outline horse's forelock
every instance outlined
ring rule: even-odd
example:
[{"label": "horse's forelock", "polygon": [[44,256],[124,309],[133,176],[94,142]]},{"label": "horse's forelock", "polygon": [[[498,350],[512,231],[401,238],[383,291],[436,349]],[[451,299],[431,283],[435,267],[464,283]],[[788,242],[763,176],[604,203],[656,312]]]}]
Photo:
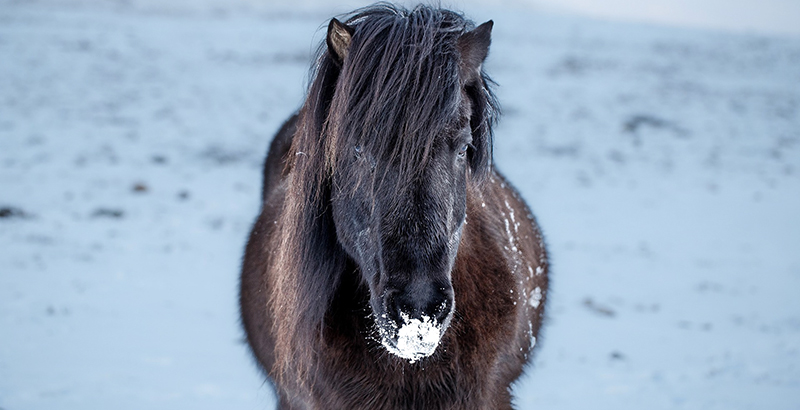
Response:
[{"label": "horse's forelock", "polygon": [[449,11],[422,6],[409,11],[385,5],[359,10],[345,21],[355,30],[348,56],[342,67],[328,117],[327,129],[329,165],[334,169],[351,154],[354,146],[359,146],[382,163],[394,163],[398,172],[394,180],[400,188],[410,186],[423,169],[437,139],[458,117],[461,100],[457,40],[473,24],[460,15]]}]

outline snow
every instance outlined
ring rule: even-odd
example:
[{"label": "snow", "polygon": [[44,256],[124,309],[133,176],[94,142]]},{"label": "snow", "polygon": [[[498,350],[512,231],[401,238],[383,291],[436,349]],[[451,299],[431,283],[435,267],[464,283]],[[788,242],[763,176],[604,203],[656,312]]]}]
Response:
[{"label": "snow", "polygon": [[[428,357],[434,353],[439,344],[441,335],[441,327],[437,325],[436,321],[427,316],[423,315],[421,320],[410,317],[404,313],[400,315],[403,323],[399,328],[394,335],[382,335],[382,345],[391,353],[409,361],[412,364],[423,358]],[[389,340],[396,337],[396,344]]]},{"label": "snow", "polygon": [[[77,409],[274,408],[274,396],[250,357],[237,319],[237,276],[245,239],[259,206],[262,160],[270,139],[283,120],[301,104],[311,54],[329,17],[357,6],[354,1],[331,7],[309,0],[274,5],[248,0],[157,1],[43,0],[35,2],[0,2],[0,409]],[[475,21],[495,20],[492,46],[486,68],[496,81],[504,115],[496,129],[495,162],[531,206],[544,231],[551,257],[547,320],[537,339],[533,365],[514,387],[517,409],[797,409],[800,405],[800,177],[800,38],[611,22],[496,3],[491,7],[463,6]],[[408,334],[428,337],[421,321],[410,326]]]},{"label": "snow", "polygon": [[537,308],[540,304],[543,297],[541,288],[537,286],[534,290],[534,293],[530,296],[529,303],[533,308]]}]

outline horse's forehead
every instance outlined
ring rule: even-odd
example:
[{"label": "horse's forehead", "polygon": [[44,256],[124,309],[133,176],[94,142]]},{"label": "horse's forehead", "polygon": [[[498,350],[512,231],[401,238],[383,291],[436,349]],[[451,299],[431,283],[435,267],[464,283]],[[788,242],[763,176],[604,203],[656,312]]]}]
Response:
[{"label": "horse's forehead", "polygon": [[[438,113],[430,116],[426,122],[420,122],[418,118],[412,114],[406,114],[398,121],[388,127],[373,127],[379,132],[367,133],[355,133],[354,136],[369,139],[354,142],[361,146],[367,145],[382,148],[386,151],[391,152],[403,147],[416,148],[432,147],[447,142],[455,136],[459,130],[468,124],[471,110],[471,102],[463,90],[453,104],[454,108],[443,110]],[[436,98],[433,94],[430,98]]]}]

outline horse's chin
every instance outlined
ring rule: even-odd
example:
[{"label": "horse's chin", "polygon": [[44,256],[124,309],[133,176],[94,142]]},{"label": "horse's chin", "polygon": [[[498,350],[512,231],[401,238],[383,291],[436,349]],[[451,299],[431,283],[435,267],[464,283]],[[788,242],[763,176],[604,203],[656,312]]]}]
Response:
[{"label": "horse's chin", "polygon": [[401,317],[402,324],[397,324],[390,320],[379,320],[377,325],[383,347],[392,354],[408,361],[412,364],[422,359],[433,355],[440,343],[446,326],[429,317],[424,316],[420,319],[411,318],[403,313]]}]

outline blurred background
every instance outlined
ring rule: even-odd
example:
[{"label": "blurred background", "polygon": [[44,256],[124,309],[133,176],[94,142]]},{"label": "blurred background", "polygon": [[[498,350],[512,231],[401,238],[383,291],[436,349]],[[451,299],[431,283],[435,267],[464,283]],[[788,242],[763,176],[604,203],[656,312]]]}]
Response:
[{"label": "blurred background", "polygon": [[[553,262],[548,319],[529,373],[513,387],[518,409],[800,409],[800,68],[800,1],[465,0],[442,3],[478,22],[495,20],[488,70],[505,113],[496,129],[495,164],[519,189],[542,224]],[[259,207],[262,161],[273,132],[302,103],[312,55],[331,17],[369,3],[356,1],[159,0],[0,0],[0,409],[274,409],[274,396],[250,357],[238,322],[238,271],[245,240]]]}]

